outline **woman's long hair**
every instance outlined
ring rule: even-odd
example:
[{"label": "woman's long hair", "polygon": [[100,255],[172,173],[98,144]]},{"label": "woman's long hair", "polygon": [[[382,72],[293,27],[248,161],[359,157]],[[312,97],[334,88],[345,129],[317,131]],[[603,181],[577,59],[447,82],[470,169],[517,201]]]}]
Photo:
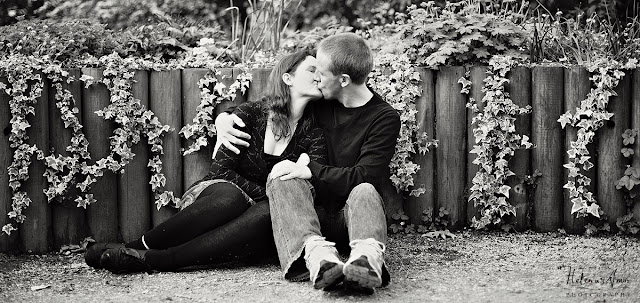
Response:
[{"label": "woman's long hair", "polygon": [[[292,130],[289,123],[290,111],[289,105],[291,99],[289,86],[282,81],[282,75],[286,73],[294,73],[298,66],[309,56],[316,55],[310,50],[303,50],[284,56],[271,71],[265,91],[261,100],[266,113],[272,112],[271,123],[272,131],[276,140],[282,139],[292,135]],[[307,106],[302,118],[298,122],[298,127],[303,131],[307,131],[313,122],[309,107]]]}]

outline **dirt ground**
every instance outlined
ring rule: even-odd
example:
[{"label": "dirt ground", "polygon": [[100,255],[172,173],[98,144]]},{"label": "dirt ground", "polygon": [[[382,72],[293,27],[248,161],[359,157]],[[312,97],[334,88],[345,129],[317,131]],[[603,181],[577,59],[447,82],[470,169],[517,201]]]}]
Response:
[{"label": "dirt ground", "polygon": [[13,256],[0,254],[0,302],[331,302],[557,302],[640,302],[640,241],[636,238],[613,236],[591,238],[568,235],[558,232],[542,234],[531,233],[517,234],[461,231],[452,239],[431,238],[417,235],[391,237],[387,250],[387,261],[393,280],[387,288],[379,289],[372,295],[363,295],[340,289],[330,292],[313,289],[310,283],[291,283],[281,279],[279,268],[275,263],[269,262],[250,266],[232,263],[212,268],[172,273],[114,275],[104,270],[95,270],[85,265],[81,254],[33,256]]}]

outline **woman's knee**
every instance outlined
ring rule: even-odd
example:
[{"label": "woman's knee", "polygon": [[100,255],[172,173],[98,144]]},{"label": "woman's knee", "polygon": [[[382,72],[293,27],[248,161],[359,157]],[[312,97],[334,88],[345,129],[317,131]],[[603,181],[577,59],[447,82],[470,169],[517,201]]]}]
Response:
[{"label": "woman's knee", "polygon": [[257,221],[262,222],[269,223],[269,225],[271,221],[270,214],[270,207],[267,201],[260,201],[250,207],[247,211],[249,215]]},{"label": "woman's knee", "polygon": [[215,200],[220,202],[237,203],[237,202],[246,203],[246,198],[240,189],[239,189],[233,184],[226,182],[218,182],[220,183],[215,183],[207,187],[200,195],[197,200]]},{"label": "woman's knee", "polygon": [[266,201],[259,201],[251,207],[252,211],[263,216],[270,216],[270,210],[269,203]]}]

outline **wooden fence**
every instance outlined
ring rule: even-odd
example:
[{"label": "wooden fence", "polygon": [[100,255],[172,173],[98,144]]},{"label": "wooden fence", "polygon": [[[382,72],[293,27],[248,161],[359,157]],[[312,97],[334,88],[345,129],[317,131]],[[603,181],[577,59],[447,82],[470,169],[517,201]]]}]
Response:
[{"label": "wooden fence", "polygon": [[[539,67],[531,68],[517,67],[510,74],[511,82],[508,87],[512,100],[521,106],[532,105],[533,114],[518,117],[516,128],[519,133],[528,135],[537,147],[530,150],[518,150],[509,165],[518,176],[510,178],[509,185],[519,184],[523,176],[538,170],[541,174],[534,192],[511,190],[510,201],[517,209],[514,226],[520,230],[550,231],[563,228],[572,233],[583,232],[585,221],[570,215],[571,204],[563,187],[567,178],[563,165],[566,161],[566,145],[577,135],[574,129],[563,130],[557,120],[567,109],[574,109],[590,90],[589,74],[583,68]],[[122,174],[106,173],[90,190],[98,201],[85,209],[75,207],[75,202],[48,203],[42,191],[45,187],[44,164],[35,161],[29,169],[30,178],[24,185],[33,202],[25,212],[27,219],[12,236],[0,235],[0,252],[11,251],[42,253],[57,249],[62,245],[78,243],[88,235],[99,241],[130,241],[173,214],[174,210],[167,208],[156,211],[149,184],[150,174],[146,166],[149,156],[148,147],[142,143],[133,147],[136,156]],[[468,225],[477,210],[467,202],[466,193],[477,170],[471,162],[475,155],[469,153],[474,141],[471,125],[471,112],[465,106],[468,96],[480,100],[486,67],[445,67],[437,71],[420,69],[423,93],[417,105],[419,128],[439,141],[439,147],[415,159],[422,168],[415,178],[415,183],[426,185],[426,193],[419,197],[404,198],[390,187],[384,191],[388,215],[403,207],[413,223],[420,224],[423,211],[443,207],[449,210],[452,229],[459,229]],[[156,72],[138,71],[135,75],[134,96],[157,115],[162,122],[176,129],[165,138],[163,160],[168,189],[180,196],[185,188],[206,174],[210,161],[211,147],[193,155],[181,156],[180,149],[188,144],[178,136],[178,130],[193,119],[200,97],[197,82],[208,71],[203,69],[181,70]],[[621,133],[628,128],[640,128],[640,71],[636,70],[626,75],[616,90],[618,94],[610,103],[610,110],[616,114],[597,134],[597,141],[592,150],[595,166],[589,173],[594,181],[591,188],[613,227],[616,219],[627,212],[621,191],[615,189],[615,183],[624,173]],[[77,103],[92,157],[98,159],[107,155],[113,124],[93,113],[109,104],[109,93],[104,85],[93,85],[86,89],[79,81],[67,85]],[[43,151],[47,145],[59,152],[70,143],[71,132],[65,129],[55,106],[54,90],[46,87],[36,109],[36,116],[29,119],[31,126],[29,143],[36,143]],[[7,168],[12,160],[12,152],[9,147],[10,119],[8,96],[0,92],[0,200],[0,227],[9,222],[7,214],[11,206],[11,191],[8,185]],[[234,104],[256,100],[267,79],[269,69],[252,70],[254,79],[248,93],[218,107],[218,112]],[[469,69],[473,84],[469,96],[461,94],[458,80]],[[100,79],[102,69],[84,69],[71,71],[77,76],[86,74]],[[231,76],[221,80],[229,83],[241,71],[225,68],[222,75]],[[640,155],[639,144],[635,144],[635,154]]]}]

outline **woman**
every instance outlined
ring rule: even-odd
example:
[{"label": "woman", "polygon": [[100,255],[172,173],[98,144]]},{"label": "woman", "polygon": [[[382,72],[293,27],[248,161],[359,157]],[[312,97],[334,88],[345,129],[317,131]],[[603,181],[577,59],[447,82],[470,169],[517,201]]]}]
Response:
[{"label": "woman", "polygon": [[188,266],[210,264],[234,258],[245,257],[267,249],[274,249],[268,203],[265,189],[268,173],[275,164],[284,160],[309,162],[309,158],[316,161],[326,161],[326,148],[322,131],[314,126],[308,103],[323,96],[314,81],[315,59],[309,51],[300,51],[282,58],[271,73],[262,102],[247,102],[237,107],[234,111],[246,124],[243,130],[251,135],[249,147],[240,147],[240,154],[236,154],[223,146],[217,151],[209,173],[204,179],[197,182],[185,193],[185,200],[194,200],[172,217],[146,233],[140,238],[124,245],[99,243],[89,247],[85,255],[86,263],[95,268],[105,268],[115,273],[163,271],[171,271]]}]

